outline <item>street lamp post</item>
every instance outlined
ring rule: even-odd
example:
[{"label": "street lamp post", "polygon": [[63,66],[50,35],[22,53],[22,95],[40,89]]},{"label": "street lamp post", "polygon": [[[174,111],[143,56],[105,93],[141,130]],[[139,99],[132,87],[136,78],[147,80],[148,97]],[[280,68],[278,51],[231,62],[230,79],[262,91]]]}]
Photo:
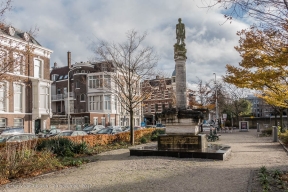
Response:
[{"label": "street lamp post", "polygon": [[74,69],[78,69],[82,67],[74,67],[70,68],[70,69],[68,73],[68,86],[67,101],[67,108],[68,122],[68,128],[70,131],[70,72],[74,70]]},{"label": "street lamp post", "polygon": [[215,98],[216,112],[216,117],[217,123],[218,125],[216,126],[219,126],[218,119],[218,103],[217,96],[218,98],[217,91],[217,86],[216,77],[216,73],[213,73],[215,78],[214,82],[215,86],[215,94],[216,100]]}]

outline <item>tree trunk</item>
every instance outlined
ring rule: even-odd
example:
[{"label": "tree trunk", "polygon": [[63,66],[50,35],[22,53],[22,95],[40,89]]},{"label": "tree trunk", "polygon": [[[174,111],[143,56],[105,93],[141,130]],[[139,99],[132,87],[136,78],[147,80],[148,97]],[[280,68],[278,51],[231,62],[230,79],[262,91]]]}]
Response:
[{"label": "tree trunk", "polygon": [[278,110],[274,109],[274,115],[275,125],[273,126],[277,126],[277,111]]},{"label": "tree trunk", "polygon": [[283,121],[283,109],[280,109],[280,126],[281,128],[280,129],[281,133],[284,132]]},{"label": "tree trunk", "polygon": [[130,109],[129,114],[130,112],[130,144],[133,145],[134,145],[134,132],[133,117],[133,109]]}]

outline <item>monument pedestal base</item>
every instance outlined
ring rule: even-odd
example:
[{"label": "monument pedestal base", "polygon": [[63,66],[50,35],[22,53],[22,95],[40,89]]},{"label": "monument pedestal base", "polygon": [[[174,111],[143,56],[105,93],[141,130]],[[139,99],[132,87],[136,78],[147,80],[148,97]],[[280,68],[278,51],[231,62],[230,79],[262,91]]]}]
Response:
[{"label": "monument pedestal base", "polygon": [[177,133],[173,134],[167,134],[159,135],[157,145],[153,145],[142,147],[130,148],[130,156],[165,156],[183,158],[196,158],[213,159],[224,160],[228,157],[231,152],[230,146],[224,145],[211,144],[207,145],[206,135],[204,134],[199,135],[189,134],[182,134]]}]

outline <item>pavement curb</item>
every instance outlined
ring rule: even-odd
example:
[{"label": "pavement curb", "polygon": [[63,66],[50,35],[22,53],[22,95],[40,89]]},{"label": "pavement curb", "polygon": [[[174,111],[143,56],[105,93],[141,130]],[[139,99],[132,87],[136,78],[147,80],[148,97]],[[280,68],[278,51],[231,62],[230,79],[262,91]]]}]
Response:
[{"label": "pavement curb", "polygon": [[254,175],[254,170],[250,170],[250,174],[248,182],[247,191],[247,192],[251,192],[252,190],[252,182]]},{"label": "pavement curb", "polygon": [[288,153],[288,149],[280,139],[278,139],[278,141],[282,146],[287,153]]}]

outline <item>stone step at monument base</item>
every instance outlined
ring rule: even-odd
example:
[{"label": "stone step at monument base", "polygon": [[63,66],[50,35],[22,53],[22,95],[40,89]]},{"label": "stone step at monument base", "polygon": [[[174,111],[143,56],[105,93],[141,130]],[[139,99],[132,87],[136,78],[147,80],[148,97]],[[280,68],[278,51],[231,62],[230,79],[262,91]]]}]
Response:
[{"label": "stone step at monument base", "polygon": [[230,146],[213,144],[204,149],[194,150],[185,150],[181,149],[165,150],[158,150],[157,145],[153,146],[137,148],[131,148],[130,151],[130,156],[164,156],[168,157],[185,158],[199,158],[206,159],[225,160],[231,154],[231,150]]}]

